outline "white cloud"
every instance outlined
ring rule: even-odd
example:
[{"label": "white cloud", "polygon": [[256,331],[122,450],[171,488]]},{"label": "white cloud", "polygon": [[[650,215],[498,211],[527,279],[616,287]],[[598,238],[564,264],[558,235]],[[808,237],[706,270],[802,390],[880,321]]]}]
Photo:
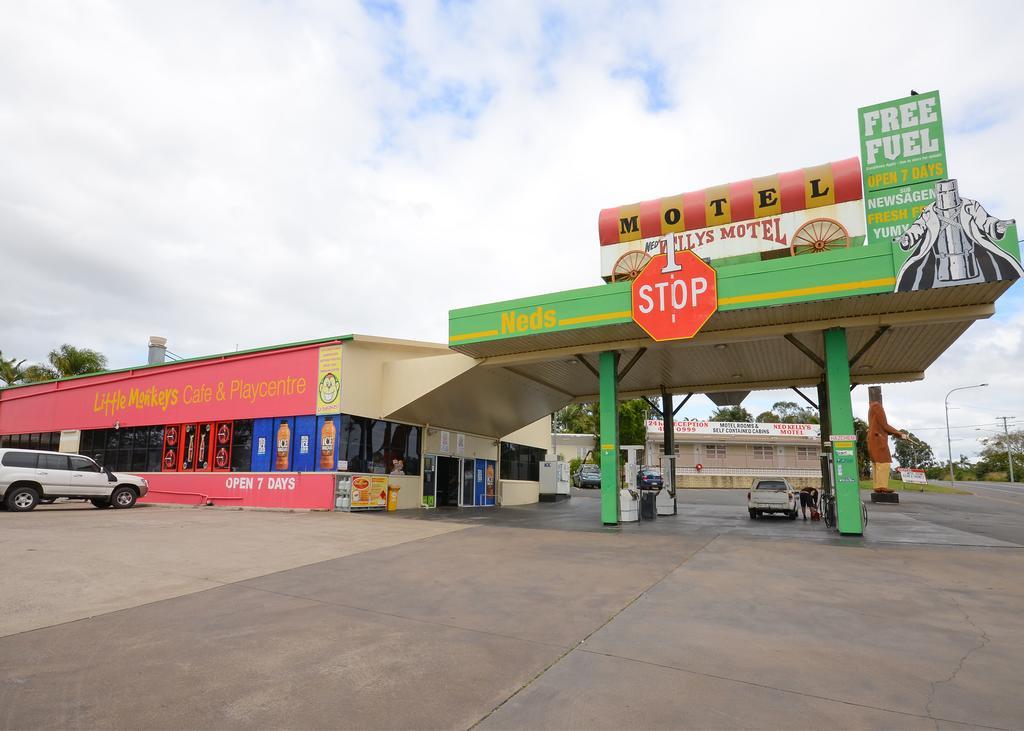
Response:
[{"label": "white cloud", "polygon": [[[96,347],[121,366],[141,361],[148,334],[167,335],[175,352],[193,355],[351,331],[443,341],[448,308],[598,283],[597,213],[600,208],[856,155],[856,107],[918,90],[942,89],[951,170],[965,193],[1005,216],[1023,196],[1015,159],[1023,77],[1012,33],[1024,14],[1018,4],[834,4],[410,3],[400,6],[321,3],[16,3],[5,9],[0,32],[0,117],[0,224],[7,305],[0,317],[4,353],[39,359],[60,341]],[[975,328],[936,365],[925,384],[886,389],[891,413],[934,422],[932,387],[956,382],[983,349],[1005,348],[990,380],[1015,383],[1021,320],[1000,316]]]}]

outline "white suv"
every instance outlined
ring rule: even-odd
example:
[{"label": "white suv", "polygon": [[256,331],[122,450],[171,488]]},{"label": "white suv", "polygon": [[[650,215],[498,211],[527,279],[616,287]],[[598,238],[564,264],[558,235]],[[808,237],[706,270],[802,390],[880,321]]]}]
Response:
[{"label": "white suv", "polygon": [[96,507],[131,508],[138,498],[147,495],[149,485],[145,479],[132,475],[116,474],[102,467],[90,458],[74,454],[34,450],[0,449],[0,501],[8,510],[21,512],[34,509],[41,499],[64,497],[87,499]]},{"label": "white suv", "polygon": [[799,498],[796,491],[784,477],[755,479],[751,488],[747,495],[749,517],[754,519],[766,513],[782,513],[795,520],[797,516],[799,507]]}]

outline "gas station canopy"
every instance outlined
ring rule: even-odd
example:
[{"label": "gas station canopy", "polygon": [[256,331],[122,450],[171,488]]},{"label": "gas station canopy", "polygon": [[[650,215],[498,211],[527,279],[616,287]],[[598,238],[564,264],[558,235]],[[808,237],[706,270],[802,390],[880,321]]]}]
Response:
[{"label": "gas station canopy", "polygon": [[709,393],[815,386],[821,381],[824,359],[821,331],[836,327],[846,328],[851,360],[851,381],[856,384],[896,383],[923,379],[925,370],[974,322],[995,313],[994,301],[1012,284],[1012,280],[910,292],[894,292],[895,272],[890,246],[864,246],[801,257],[722,267],[718,271],[719,309],[692,339],[657,343],[632,319],[630,281],[451,311],[449,347],[474,358],[486,369],[502,369],[560,395],[563,402],[597,400],[596,362],[588,355],[612,349],[621,353],[620,399],[660,394],[663,387],[671,393]]}]

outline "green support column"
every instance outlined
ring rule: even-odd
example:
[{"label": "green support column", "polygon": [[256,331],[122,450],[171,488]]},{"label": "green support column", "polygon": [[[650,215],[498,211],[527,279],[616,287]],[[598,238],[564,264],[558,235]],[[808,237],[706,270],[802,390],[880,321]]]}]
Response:
[{"label": "green support column", "polygon": [[[841,327],[824,331],[824,344],[826,364],[826,378],[828,417],[831,435],[851,435],[855,434],[850,391],[849,357],[845,330]],[[862,535],[863,529],[856,448],[856,442],[832,441],[834,475],[836,487],[837,528],[841,534]]]},{"label": "green support column", "polygon": [[604,525],[619,525],[619,435],[618,412],[617,381],[618,354],[613,351],[601,353],[599,358],[600,436],[601,492],[601,520]]}]

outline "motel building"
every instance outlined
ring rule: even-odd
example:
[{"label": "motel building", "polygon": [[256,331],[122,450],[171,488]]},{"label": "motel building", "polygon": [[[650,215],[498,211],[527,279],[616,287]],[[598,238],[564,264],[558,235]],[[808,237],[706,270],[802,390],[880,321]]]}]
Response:
[{"label": "motel building", "polygon": [[[728,488],[749,488],[755,477],[783,477],[796,487],[821,487],[821,445],[820,428],[817,424],[725,422],[693,420],[674,421],[675,469],[677,485],[681,487]],[[665,455],[663,419],[649,419],[646,423],[647,438],[644,453],[644,464],[659,468]]]},{"label": "motel building", "polygon": [[[618,525],[631,510],[622,480],[618,402],[647,397],[661,424],[648,424],[646,464],[676,460],[664,492],[675,506],[676,486],[734,481],[765,473],[820,482],[827,523],[845,536],[864,533],[851,390],[923,380],[929,367],[976,322],[995,315],[997,301],[1022,275],[1018,228],[1006,211],[989,210],[971,196],[979,181],[956,180],[947,166],[939,93],[928,92],[858,109],[859,156],[834,161],[601,210],[596,220],[595,286],[455,309],[448,312],[448,343],[438,344],[353,335],[163,363],[163,342],[152,341],[149,365],[119,371],[0,389],[0,443],[98,455],[109,468],[146,475],[151,502],[347,510],[380,509],[397,487],[397,508],[518,505],[539,501],[539,463],[553,450],[550,415],[569,403],[595,403],[599,411],[600,525]],[[720,406],[740,403],[751,391],[794,389],[818,410],[822,425],[675,424],[675,414],[693,394],[705,394]]]}]

